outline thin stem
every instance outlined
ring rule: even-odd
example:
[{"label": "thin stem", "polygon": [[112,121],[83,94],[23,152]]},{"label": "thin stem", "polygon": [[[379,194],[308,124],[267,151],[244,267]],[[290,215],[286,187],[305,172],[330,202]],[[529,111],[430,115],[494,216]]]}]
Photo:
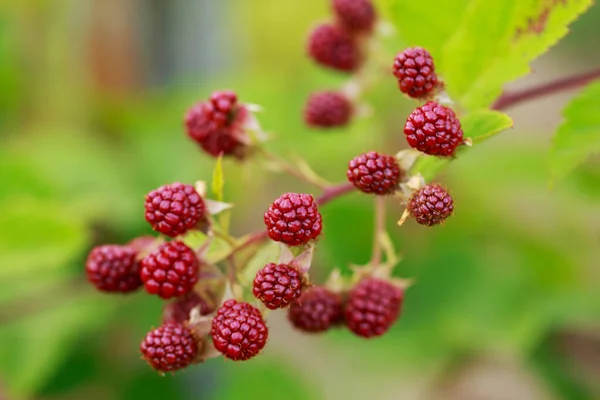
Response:
[{"label": "thin stem", "polygon": [[595,79],[600,78],[600,69],[598,69],[593,71],[559,79],[552,82],[539,85],[534,87],[511,93],[506,93],[498,98],[491,108],[497,110],[503,110],[514,106],[520,103],[528,101],[536,98],[579,87],[584,85]]},{"label": "thin stem", "polygon": [[286,160],[268,151],[262,147],[258,147],[258,150],[263,157],[267,160],[270,161],[283,171],[309,184],[325,190],[329,186],[325,182],[319,179],[315,176],[310,176],[306,174],[302,171]]},{"label": "thin stem", "polygon": [[381,263],[382,255],[382,245],[381,238],[385,231],[385,221],[386,207],[385,198],[382,196],[375,196],[374,203],[374,226],[373,243],[372,256],[371,260],[369,264],[373,268],[377,267]]},{"label": "thin stem", "polygon": [[324,193],[315,200],[319,206],[323,206],[331,201],[340,197],[354,190],[354,187],[352,183],[343,183],[337,185],[331,186],[325,189]]}]

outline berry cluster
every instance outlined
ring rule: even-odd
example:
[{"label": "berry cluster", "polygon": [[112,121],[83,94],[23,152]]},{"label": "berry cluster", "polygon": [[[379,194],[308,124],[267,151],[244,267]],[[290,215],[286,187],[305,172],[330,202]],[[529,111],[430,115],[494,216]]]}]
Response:
[{"label": "berry cluster", "polygon": [[[362,65],[365,59],[365,41],[372,32],[377,18],[375,10],[371,0],[331,0],[331,7],[335,21],[321,24],[314,28],[309,36],[307,47],[309,56],[322,67],[346,73],[356,72]],[[348,96],[338,91],[327,90],[314,93],[309,97],[305,105],[304,116],[305,121],[310,127],[319,128],[328,128],[341,127],[348,124],[354,112],[354,106]]]},{"label": "berry cluster", "polygon": [[[350,279],[333,274],[325,285],[313,285],[309,276],[313,252],[322,233],[324,221],[319,209],[325,202],[354,188],[375,198],[378,208],[386,198],[400,198],[406,205],[405,215],[411,215],[421,226],[441,225],[454,211],[454,202],[447,190],[437,184],[425,184],[419,174],[413,175],[403,156],[370,151],[350,159],[346,172],[349,184],[325,188],[324,196],[318,198],[306,193],[285,192],[265,208],[263,230],[246,238],[232,238],[211,216],[224,204],[206,198],[202,184],[190,185],[176,182],[149,192],[145,200],[145,218],[152,228],[167,238],[140,237],[124,245],[100,245],[90,251],[85,267],[89,282],[102,292],[130,293],[143,286],[146,292],[169,301],[164,304],[160,326],[147,333],[140,346],[141,354],[151,367],[161,372],[176,371],[218,354],[235,361],[248,360],[260,354],[267,344],[269,333],[266,318],[266,310],[287,309],[288,320],[299,331],[310,333],[324,332],[335,327],[345,327],[358,337],[369,338],[385,335],[400,316],[406,285],[391,277],[391,266],[381,262],[381,248],[367,266],[359,267]],[[461,125],[453,110],[430,99],[442,85],[436,74],[432,57],[426,50],[415,46],[398,54],[394,62],[394,75],[398,78],[400,90],[409,96],[427,102],[408,115],[404,128],[408,145],[424,154],[451,158],[464,140]],[[246,157],[251,144],[249,131],[257,126],[247,105],[239,103],[236,94],[230,91],[213,92],[208,101],[195,104],[185,117],[186,134],[211,156],[231,155],[240,159]],[[355,71],[363,60],[360,43],[373,32],[377,16],[370,0],[331,0],[336,22],[316,27],[309,39],[309,54],[318,64],[342,71]],[[327,91],[311,95],[305,110],[306,123],[315,127],[333,127],[348,124],[353,112],[352,102],[339,92]],[[237,252],[250,244],[269,239],[280,244],[279,260],[260,261],[250,287],[239,275],[251,264],[246,258],[246,265],[237,265]],[[211,259],[208,249],[215,238],[223,239],[231,248],[223,258]],[[206,243],[192,245],[199,230],[206,234]],[[385,226],[379,218],[375,234],[378,241]]]}]

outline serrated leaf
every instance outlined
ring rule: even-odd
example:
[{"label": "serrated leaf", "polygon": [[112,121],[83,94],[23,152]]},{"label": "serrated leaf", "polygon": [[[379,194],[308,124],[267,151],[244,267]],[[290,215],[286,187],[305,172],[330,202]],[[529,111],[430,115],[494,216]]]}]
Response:
[{"label": "serrated leaf", "polygon": [[445,46],[440,66],[447,89],[451,95],[463,108],[470,109],[490,106],[501,93],[504,84],[530,73],[529,63],[542,54],[568,33],[568,25],[591,5],[592,0],[508,0],[502,1],[472,0],[462,19],[457,25],[460,29],[450,38]]},{"label": "serrated leaf", "polygon": [[223,155],[220,155],[217,159],[215,166],[213,170],[211,188],[214,196],[217,201],[222,201],[223,199],[224,182],[223,163]]},{"label": "serrated leaf", "polygon": [[[568,33],[568,25],[592,5],[592,0],[506,0],[500,1],[478,0],[441,0],[425,3],[408,0],[388,0],[391,16],[406,45],[427,47],[435,58],[438,72],[445,82],[447,91],[458,105],[465,109],[487,108],[501,94],[504,84],[530,73],[529,63],[546,51]],[[428,29],[422,29],[425,24]]]},{"label": "serrated leaf", "polygon": [[560,179],[566,175],[591,155],[600,152],[600,114],[594,111],[600,109],[600,81],[590,85],[568,104],[563,113],[565,120],[558,129],[553,139],[549,157],[549,168],[552,181]]},{"label": "serrated leaf", "polygon": [[[507,115],[500,112],[489,110],[476,110],[460,118],[465,138],[470,138],[476,144],[481,142],[513,126],[513,120]],[[428,181],[434,178],[437,174],[452,159],[430,156],[420,157],[412,168],[412,173],[419,173]],[[467,150],[467,146],[461,146],[458,151],[458,158],[462,152]]]}]

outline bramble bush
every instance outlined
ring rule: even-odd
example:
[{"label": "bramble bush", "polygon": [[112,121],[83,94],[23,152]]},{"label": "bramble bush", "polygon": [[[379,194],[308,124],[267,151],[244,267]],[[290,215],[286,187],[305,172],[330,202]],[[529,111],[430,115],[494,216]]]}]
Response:
[{"label": "bramble bush", "polygon": [[[0,199],[10,212],[0,215],[0,277],[10,282],[0,300],[10,305],[0,339],[9,345],[0,350],[2,377],[8,391],[24,398],[43,389],[60,387],[60,369],[80,360],[82,376],[96,371],[85,357],[92,341],[101,353],[115,344],[106,327],[120,311],[149,331],[138,348],[125,348],[162,373],[192,367],[216,357],[247,362],[260,375],[264,368],[261,353],[270,343],[269,319],[273,313],[285,313],[290,326],[318,341],[317,333],[327,332],[339,343],[353,343],[368,338],[369,355],[390,351],[381,342],[394,339],[394,357],[422,352],[423,364],[492,348],[509,349],[530,358],[556,392],[567,398],[580,389],[554,369],[542,367],[550,355],[536,348],[555,327],[574,321],[595,321],[597,290],[575,266],[597,255],[581,226],[593,218],[594,207],[558,194],[553,213],[535,219],[549,225],[524,224],[523,215],[545,210],[534,195],[530,204],[506,200],[508,187],[529,194],[531,182],[556,184],[600,150],[600,92],[600,70],[571,75],[537,86],[506,91],[507,84],[530,74],[530,64],[568,34],[569,25],[590,8],[592,0],[444,0],[422,3],[409,0],[331,0],[325,21],[316,21],[303,42],[281,48],[263,39],[263,45],[279,55],[302,54],[311,61],[310,71],[282,90],[275,76],[253,82],[245,77],[208,89],[192,104],[172,103],[176,110],[162,110],[154,103],[140,105],[139,115],[105,107],[93,118],[108,118],[123,132],[118,146],[108,146],[60,125],[44,136],[33,123],[28,141],[13,140],[0,153],[0,182],[8,194]],[[514,126],[508,112],[513,106],[581,86],[581,90],[563,111],[563,119],[544,154],[519,141],[508,148],[482,143]],[[260,204],[237,187],[240,175],[226,171],[246,171],[257,193],[274,172],[285,178],[272,180],[279,195]],[[587,168],[568,182],[575,187],[594,187],[598,175]],[[282,150],[280,129],[292,125],[294,154]],[[335,243],[339,258],[325,253],[324,260],[346,263],[328,266],[312,260],[326,252],[326,243]],[[489,179],[489,163],[493,163],[511,183]],[[364,263],[357,248],[370,240],[370,259]],[[265,99],[284,90],[275,100],[256,105],[248,92]],[[38,314],[22,318],[33,302],[45,306]],[[503,239],[490,251],[485,241],[492,233]],[[448,168],[459,172],[461,178],[445,180],[441,175]],[[269,71],[291,76],[307,66]],[[471,188],[468,195],[452,197],[459,186]],[[298,102],[308,83],[318,88]],[[248,225],[260,226],[259,230],[233,235]],[[260,216],[235,212],[258,207]],[[177,139],[150,133],[168,129]],[[211,168],[191,172],[192,161]],[[154,236],[140,235],[144,225],[156,231]],[[386,141],[366,140],[385,131]],[[37,290],[52,293],[52,302],[37,294]],[[373,222],[364,207],[367,201],[372,203]],[[453,238],[453,223],[464,233]],[[89,280],[83,288],[77,283],[85,275]],[[91,331],[95,337],[78,347]],[[347,207],[346,214],[327,211]],[[0,80],[11,65],[0,68]],[[361,149],[338,163],[350,150]],[[510,185],[524,175],[523,185]],[[414,269],[415,259],[426,267]],[[598,189],[588,189],[593,200]]]},{"label": "bramble bush", "polygon": [[[287,308],[290,323],[302,332],[322,332],[335,327],[345,327],[359,337],[368,338],[384,335],[400,316],[403,302],[410,301],[410,280],[391,277],[400,259],[391,245],[385,222],[388,201],[406,205],[404,214],[395,216],[401,226],[409,216],[423,226],[443,225],[454,212],[455,203],[448,189],[437,183],[427,183],[449,162],[460,157],[465,150],[513,126],[510,117],[500,111],[518,102],[537,97],[544,88],[533,88],[521,93],[501,94],[504,83],[528,73],[528,63],[564,35],[566,25],[590,5],[585,2],[533,1],[510,4],[503,2],[470,3],[456,32],[443,43],[433,41],[413,24],[427,20],[427,6],[408,22],[403,9],[418,10],[402,1],[391,2],[398,27],[417,47],[404,48],[385,66],[376,50],[389,22],[380,20],[371,0],[333,0],[331,21],[316,26],[307,38],[307,55],[319,66],[350,76],[348,84],[336,91],[329,90],[311,95],[304,109],[305,124],[317,129],[330,129],[347,125],[360,116],[356,111],[362,95],[372,85],[389,84],[395,76],[400,93],[418,104],[407,117],[403,130],[409,149],[369,150],[349,161],[346,174],[349,183],[329,184],[304,161],[300,166],[268,151],[263,144],[269,139],[259,123],[260,106],[243,103],[232,90],[213,92],[207,100],[195,104],[185,115],[186,134],[208,155],[217,158],[210,189],[206,182],[166,184],[146,195],[145,218],[161,237],[140,237],[125,245],[104,244],[92,250],[85,265],[88,278],[102,292],[129,293],[143,286],[146,292],[166,300],[162,325],[148,333],[141,345],[141,353],[151,366],[161,372],[174,371],[219,355],[239,362],[259,355],[268,342],[268,311]],[[321,216],[319,208],[354,190],[373,196],[375,219],[372,258],[366,265],[354,265],[350,277],[334,270],[324,284],[310,280],[313,255],[326,222]],[[232,158],[242,163],[253,157],[262,158],[322,191],[320,198],[307,193],[285,192],[264,209],[264,229],[238,238],[229,234],[231,204],[224,199],[223,159]],[[570,117],[557,134],[551,154],[552,177],[562,176],[598,147],[579,137],[582,121]],[[568,110],[568,116],[577,114],[578,99]],[[582,84],[592,79],[587,75],[571,84]],[[215,247],[229,246],[227,251],[213,252]],[[430,31],[447,28],[433,24]]]}]

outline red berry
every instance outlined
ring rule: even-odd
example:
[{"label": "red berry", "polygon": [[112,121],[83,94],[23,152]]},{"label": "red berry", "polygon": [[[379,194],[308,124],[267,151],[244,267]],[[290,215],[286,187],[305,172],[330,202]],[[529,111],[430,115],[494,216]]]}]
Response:
[{"label": "red berry", "polygon": [[384,280],[373,278],[367,278],[356,285],[349,293],[346,305],[344,312],[346,324],[350,330],[359,336],[367,338],[383,335],[393,324],[399,316],[403,298],[403,293],[401,289]]},{"label": "red berry", "polygon": [[269,237],[273,240],[278,242],[282,242],[290,246],[302,245],[318,237],[322,229],[322,219],[321,215],[318,211],[317,205],[312,196],[308,194],[290,193],[285,193],[275,200],[264,215],[264,221],[267,227]]},{"label": "red berry", "polygon": [[454,112],[449,108],[432,101],[430,101],[421,107],[417,107],[408,117],[404,128],[404,132],[408,143],[411,147],[430,155],[447,156],[452,156],[459,145],[463,143],[463,133],[461,125]]},{"label": "red berry", "polygon": [[330,24],[323,24],[315,28],[309,37],[308,46],[308,52],[315,62],[325,67],[348,72],[354,71],[359,67],[361,59],[359,48],[354,38],[341,28]]},{"label": "red berry", "polygon": [[441,186],[434,184],[429,184],[412,195],[407,206],[410,213],[416,220],[419,224],[431,226],[443,223],[445,219],[452,215],[454,209],[453,200],[449,193]]},{"label": "red berry", "polygon": [[284,308],[288,306],[290,302],[300,297],[303,286],[303,278],[300,272],[295,268],[288,265],[270,263],[257,272],[253,285],[253,292],[254,296],[263,302],[267,308],[272,309]]},{"label": "red berry", "polygon": [[334,12],[337,16],[339,21],[348,31],[355,32],[367,32],[371,31],[374,25],[376,18],[375,10],[371,0],[333,0],[332,3]]},{"label": "red berry", "polygon": [[194,251],[182,242],[178,241],[172,241],[162,245],[154,252],[142,259],[141,279],[144,283],[147,292],[151,294],[156,294],[162,298],[166,299],[174,297],[180,297],[189,293],[193,288],[198,279],[199,267],[199,262]]},{"label": "red berry", "polygon": [[347,173],[348,180],[353,183],[356,188],[366,193],[371,193],[379,195],[383,195],[393,193],[398,187],[399,182],[403,174],[395,158],[391,156],[372,151],[356,157],[349,162]]},{"label": "red berry", "polygon": [[208,102],[200,102],[193,106],[186,114],[185,123],[188,136],[195,141],[211,156],[216,157],[222,154],[235,156],[241,159],[245,153],[246,146],[245,142],[246,134],[243,126],[249,115],[247,108],[237,102],[237,96],[231,91],[213,92]]},{"label": "red berry", "polygon": [[149,332],[141,343],[140,348],[142,354],[145,360],[155,369],[162,372],[175,371],[189,366],[196,358],[198,354],[200,344],[193,335],[192,331],[180,324],[176,323],[167,323]]},{"label": "red berry", "polygon": [[174,322],[183,323],[189,320],[191,310],[199,306],[199,311],[200,315],[207,315],[213,312],[216,307],[214,307],[207,301],[194,292],[190,292],[188,295],[165,305],[163,312],[163,323]]},{"label": "red berry", "polygon": [[251,305],[247,303],[234,300],[228,300],[219,308],[212,322],[211,334],[215,348],[226,357],[235,361],[240,361],[247,360],[255,356],[263,349],[266,344],[268,336],[268,329],[259,310]]},{"label": "red berry", "polygon": [[434,66],[433,59],[428,51],[418,46],[413,48],[409,48],[397,54],[394,61],[393,72],[398,80],[400,90],[404,93],[413,98],[420,98],[428,95],[438,86],[438,80]]},{"label": "red berry", "polygon": [[305,122],[310,126],[323,128],[338,127],[346,125],[350,120],[352,113],[352,103],[346,97],[339,93],[331,91],[325,91],[312,94],[309,98],[305,107],[304,114]]},{"label": "red berry", "polygon": [[139,288],[142,284],[140,276],[140,263],[136,260],[137,252],[132,246],[108,245],[102,245],[95,248],[89,253],[86,264],[86,271],[88,280],[98,289],[105,292],[117,292],[126,293],[134,291]]},{"label": "red berry", "polygon": [[288,312],[288,318],[293,325],[300,330],[313,333],[326,331],[333,325],[337,325],[343,321],[343,313],[341,296],[322,287],[311,287],[298,299],[291,303]]},{"label": "red berry", "polygon": [[206,208],[202,197],[198,194],[193,186],[177,182],[170,185],[164,185],[155,190],[150,192],[146,197],[145,206],[145,218],[152,225],[153,229],[168,236],[173,237],[186,233],[190,229],[191,229],[203,218]]}]

